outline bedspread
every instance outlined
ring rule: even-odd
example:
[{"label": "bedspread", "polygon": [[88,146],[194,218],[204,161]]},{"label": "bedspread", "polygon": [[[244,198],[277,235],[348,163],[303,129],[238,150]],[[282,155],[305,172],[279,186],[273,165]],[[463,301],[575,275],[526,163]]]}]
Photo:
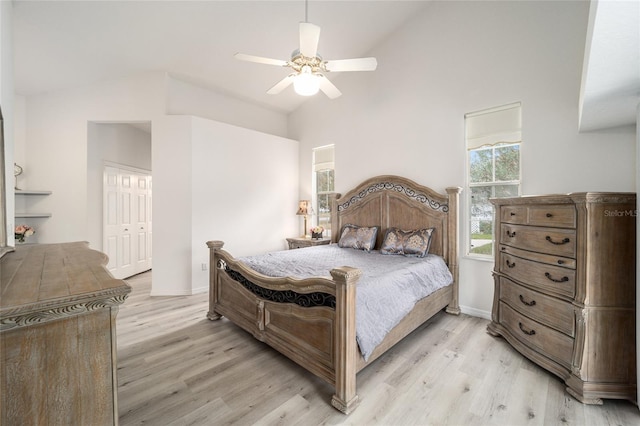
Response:
[{"label": "bedspread", "polygon": [[360,269],[362,274],[356,288],[356,339],[365,361],[390,330],[394,327],[410,312],[418,301],[435,291],[452,283],[453,278],[443,259],[439,256],[429,254],[423,258],[394,255],[383,255],[376,251],[367,252],[348,248],[341,248],[334,244],[274,252],[261,255],[238,258],[253,270],[271,277],[287,277],[306,278],[319,276],[331,278],[329,271],[335,267],[348,266]]}]

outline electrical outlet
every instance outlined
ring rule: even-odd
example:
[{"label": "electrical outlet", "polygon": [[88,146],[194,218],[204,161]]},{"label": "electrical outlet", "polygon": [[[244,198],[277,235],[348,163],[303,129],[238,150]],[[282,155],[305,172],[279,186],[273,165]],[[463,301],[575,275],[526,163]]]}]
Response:
[{"label": "electrical outlet", "polygon": [[207,265],[206,263],[202,263],[201,268],[202,266],[202,271],[206,271],[207,269]]}]

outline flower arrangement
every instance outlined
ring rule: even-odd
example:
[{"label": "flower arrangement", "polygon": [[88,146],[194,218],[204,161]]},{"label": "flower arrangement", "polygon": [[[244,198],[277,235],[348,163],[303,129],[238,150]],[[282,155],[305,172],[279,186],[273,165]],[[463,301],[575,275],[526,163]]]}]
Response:
[{"label": "flower arrangement", "polygon": [[34,228],[23,224],[24,225],[19,225],[15,227],[15,232],[14,230],[15,238],[16,240],[22,243],[25,242],[25,238],[26,238],[34,234],[35,232]]},{"label": "flower arrangement", "polygon": [[315,226],[310,229],[311,235],[312,233],[312,238],[322,238],[322,233],[324,232],[324,228],[321,226]]}]

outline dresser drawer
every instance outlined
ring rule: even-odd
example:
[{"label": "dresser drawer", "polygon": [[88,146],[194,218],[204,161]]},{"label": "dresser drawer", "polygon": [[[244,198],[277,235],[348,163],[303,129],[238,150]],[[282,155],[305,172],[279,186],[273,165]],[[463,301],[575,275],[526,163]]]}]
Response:
[{"label": "dresser drawer", "polygon": [[500,277],[500,299],[522,314],[537,321],[547,325],[572,337],[575,337],[575,329],[574,312],[572,304],[543,294],[519,285],[504,277]]},{"label": "dresser drawer", "polygon": [[500,216],[501,222],[506,223],[527,225],[566,228],[576,228],[576,211],[574,205],[544,205],[538,206],[510,205],[501,207]]},{"label": "dresser drawer", "polygon": [[576,228],[576,211],[574,205],[542,205],[540,206],[532,206],[528,207],[528,224],[530,225],[551,227],[570,228]]},{"label": "dresser drawer", "polygon": [[308,247],[311,246],[307,243],[299,242],[289,242],[289,249],[296,249]]},{"label": "dresser drawer", "polygon": [[565,296],[573,298],[575,294],[575,270],[562,267],[533,261],[504,253],[500,253],[498,270],[505,275],[530,286],[538,289],[543,292]]},{"label": "dresser drawer", "polygon": [[499,242],[516,248],[561,256],[575,258],[576,252],[576,231],[571,229],[547,228],[507,224],[501,224]]},{"label": "dresser drawer", "polygon": [[538,262],[565,267],[565,268],[576,269],[576,259],[571,258],[524,250],[505,245],[500,245],[500,252],[510,254],[519,257]]},{"label": "dresser drawer", "polygon": [[502,206],[500,210],[500,218],[501,222],[505,223],[518,224],[522,224],[526,225],[528,221],[527,216],[527,206]]},{"label": "dresser drawer", "polygon": [[506,327],[513,336],[529,347],[537,351],[559,363],[567,368],[570,368],[574,343],[574,339],[562,333],[552,329],[531,319],[526,316],[519,313],[501,301],[499,306],[500,310],[500,321],[504,327]]}]

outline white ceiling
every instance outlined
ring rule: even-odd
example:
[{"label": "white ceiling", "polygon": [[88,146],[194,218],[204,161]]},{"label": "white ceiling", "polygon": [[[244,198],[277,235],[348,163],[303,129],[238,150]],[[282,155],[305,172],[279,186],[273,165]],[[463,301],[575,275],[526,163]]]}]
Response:
[{"label": "white ceiling", "polygon": [[637,108],[640,103],[640,1],[599,0],[591,2],[582,84],[580,129],[584,131],[633,124],[637,118]]},{"label": "white ceiling", "polygon": [[[288,60],[292,51],[298,48],[298,23],[305,20],[305,0],[291,1],[37,1],[14,0],[14,76],[16,92],[23,96],[87,85],[98,81],[112,79],[149,71],[166,71],[177,77],[230,95],[284,112],[296,109],[306,99],[294,94],[291,88],[278,95],[267,95],[265,91],[289,73],[286,68],[238,61],[232,57],[237,52]],[[368,52],[427,5],[428,1],[337,1],[315,0],[308,4],[308,20],[322,28],[319,51],[325,59],[342,59],[367,56]],[[328,75],[339,88],[339,74]]]},{"label": "white ceiling", "polygon": [[[87,85],[97,82],[149,71],[164,71],[184,80],[242,99],[283,112],[291,112],[307,99],[294,94],[291,87],[278,95],[267,95],[265,91],[289,73],[287,68],[237,61],[232,56],[237,52],[288,60],[292,51],[298,47],[298,24],[305,18],[305,1],[236,0],[232,1],[149,1],[145,0],[103,1],[14,0],[14,75],[16,92],[24,96]],[[581,131],[635,123],[640,93],[640,3],[636,0],[592,0],[581,92]],[[400,1],[396,0],[310,0],[308,7],[308,20],[322,28],[319,51],[325,59],[342,59],[365,56],[414,15],[422,13],[429,4],[427,0]],[[328,74],[329,78],[340,88],[340,74]],[[385,66],[384,61],[379,61],[379,69]]]}]

